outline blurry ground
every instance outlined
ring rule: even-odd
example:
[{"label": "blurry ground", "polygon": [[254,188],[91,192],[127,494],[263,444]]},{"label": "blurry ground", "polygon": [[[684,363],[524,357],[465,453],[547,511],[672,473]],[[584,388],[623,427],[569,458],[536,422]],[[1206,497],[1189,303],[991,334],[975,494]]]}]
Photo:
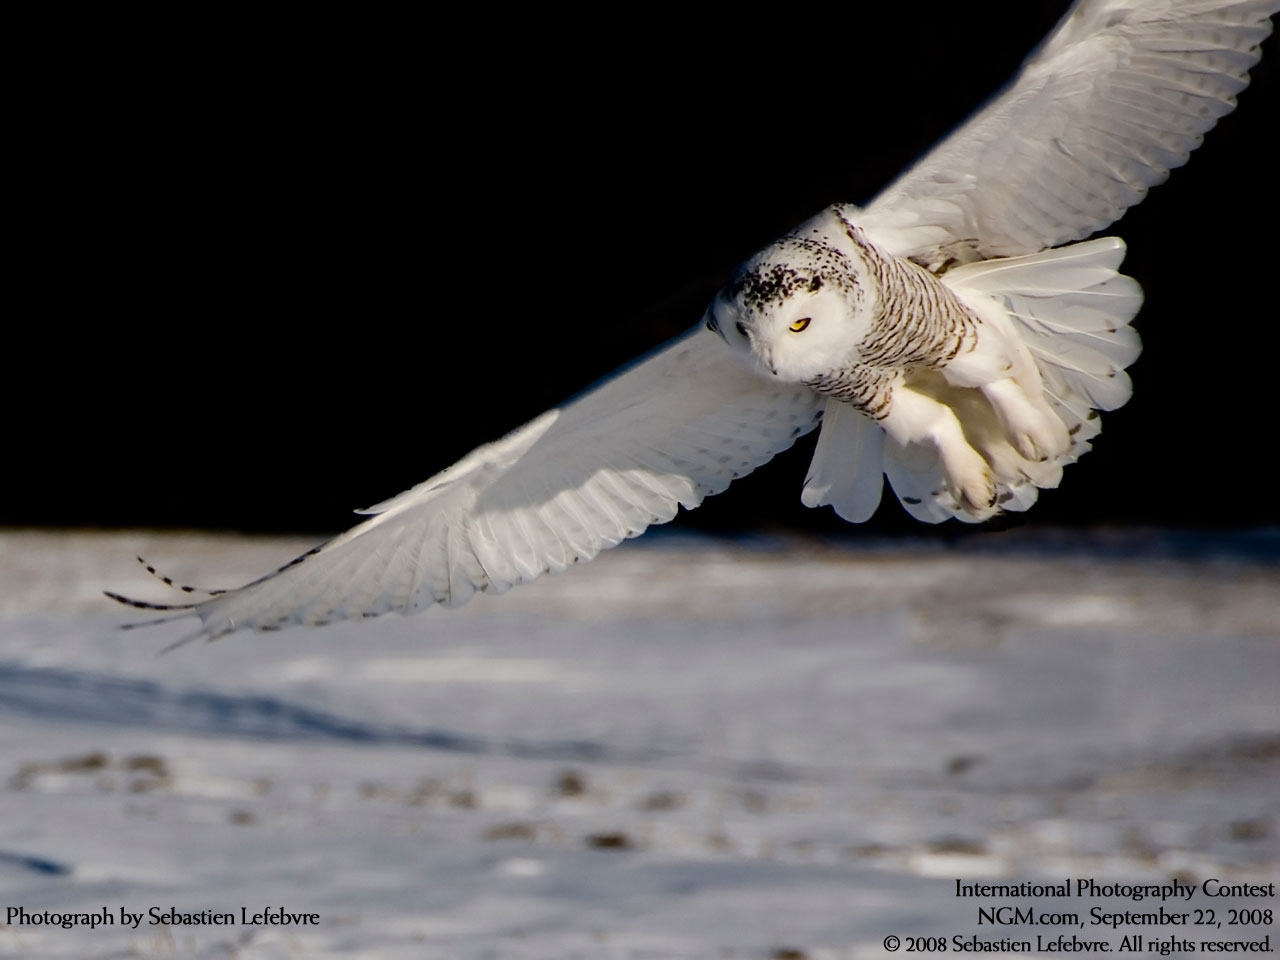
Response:
[{"label": "blurry ground", "polygon": [[[166,591],[131,560],[139,552],[181,581],[227,587],[275,566],[312,543],[201,535],[0,533],[0,910],[260,911],[268,907],[321,914],[319,927],[119,927],[88,931],[0,925],[0,957],[381,957],[838,958],[883,955],[886,935],[1056,936],[1059,930],[978,927],[975,901],[955,897],[955,878],[965,882],[1168,881],[1276,882],[1280,866],[1280,570],[1275,535],[1216,543],[1154,534],[1041,539],[992,550],[646,538],[573,571],[455,611],[266,635],[241,635],[155,657],[188,623],[118,634],[129,614],[100,597],[103,588],[164,600]],[[1151,903],[1078,900],[1051,908],[1155,909]],[[1110,940],[1171,931],[1093,928],[1067,932]],[[1218,940],[1275,936],[1274,927],[1200,934]],[[1278,907],[1267,903],[1198,899],[1190,907]]]}]

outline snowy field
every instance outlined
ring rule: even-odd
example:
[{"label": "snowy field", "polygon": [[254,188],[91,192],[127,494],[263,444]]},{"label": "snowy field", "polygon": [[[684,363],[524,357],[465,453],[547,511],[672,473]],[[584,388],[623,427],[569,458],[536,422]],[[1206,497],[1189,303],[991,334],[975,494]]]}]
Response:
[{"label": "snowy field", "polygon": [[[309,547],[312,542],[187,535],[0,533],[0,849],[0,958],[737,958],[791,960],[886,956],[886,936],[1055,938],[1060,932],[1119,945],[1127,934],[1277,942],[1276,925],[1225,926],[1229,908],[1280,909],[1276,898],[1196,898],[1177,909],[1215,908],[1221,928],[979,926],[979,906],[1154,911],[1156,904],[1113,897],[1047,900],[956,897],[956,882],[1276,883],[1280,871],[1280,536],[1258,534],[1217,545],[1152,535],[1014,541],[999,549],[708,541],[666,536],[630,544],[581,569],[454,611],[223,640],[155,656],[190,623],[117,633],[130,614],[101,597],[102,588],[163,600],[167,592],[132,560],[139,553],[182,580],[216,588],[251,578]],[[108,911],[115,925],[64,929],[14,921],[16,907],[30,914]],[[151,912],[232,913],[234,925],[151,924]],[[314,926],[249,924],[243,917],[279,909],[318,916]],[[145,916],[136,930],[120,926],[121,909]]]}]

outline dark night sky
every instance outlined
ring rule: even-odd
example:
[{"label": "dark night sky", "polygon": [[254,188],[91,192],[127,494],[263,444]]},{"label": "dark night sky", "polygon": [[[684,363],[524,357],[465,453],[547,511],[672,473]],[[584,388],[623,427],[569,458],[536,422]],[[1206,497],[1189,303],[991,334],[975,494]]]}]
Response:
[{"label": "dark night sky", "polygon": [[[785,17],[706,29],[675,21],[510,20],[461,27],[389,22],[242,25],[74,58],[51,84],[29,150],[32,217],[25,234],[4,398],[9,424],[1,524],[196,526],[321,531],[347,526],[351,508],[375,502],[426,477],[695,322],[733,265],[830,201],[862,202],[1002,84],[1065,4],[993,3],[967,7],[962,20],[848,10],[822,23]],[[1277,208],[1272,148],[1280,99],[1274,40],[1238,112],[1221,123],[1182,171],[1113,229],[1131,245],[1126,269],[1147,287],[1134,401],[1108,416],[1094,450],[1030,514],[1031,524],[1146,523],[1238,526],[1280,522],[1269,458],[1277,438],[1271,358],[1280,352],[1272,299]],[[687,518],[722,530],[742,524],[837,528],[838,519],[798,505],[810,441]],[[875,529],[909,526],[887,496]]]}]

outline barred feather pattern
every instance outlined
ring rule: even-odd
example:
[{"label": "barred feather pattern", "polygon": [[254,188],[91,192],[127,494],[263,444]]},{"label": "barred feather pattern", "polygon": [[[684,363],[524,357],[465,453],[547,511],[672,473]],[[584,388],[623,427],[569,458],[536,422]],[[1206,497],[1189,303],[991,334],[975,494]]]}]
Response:
[{"label": "barred feather pattern", "polygon": [[884,419],[891,408],[893,389],[905,372],[917,368],[940,369],[962,352],[972,351],[977,344],[981,318],[933,275],[910,261],[884,254],[847,218],[852,208],[837,206],[830,210],[863,262],[872,282],[868,286],[876,292],[867,332],[855,350],[859,363],[805,380],[805,385],[825,396],[846,402],[876,421]]}]

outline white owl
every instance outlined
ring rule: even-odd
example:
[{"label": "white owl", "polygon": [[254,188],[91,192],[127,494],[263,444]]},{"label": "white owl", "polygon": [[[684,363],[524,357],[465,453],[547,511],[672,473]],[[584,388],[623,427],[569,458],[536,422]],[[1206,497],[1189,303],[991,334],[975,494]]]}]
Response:
[{"label": "white owl", "polygon": [[1139,339],[1128,324],[1142,304],[1138,284],[1117,272],[1125,247],[1117,237],[1077,242],[1112,223],[1181,164],[1242,90],[1280,0],[1079,0],[1006,90],[863,209],[840,205],[825,210],[741,265],[694,330],[566,406],[548,412],[410,490],[366,510],[368,521],[249,585],[185,604],[154,604],[108,594],[132,606],[200,617],[201,628],[185,640],[463,603],[477,591],[496,592],[586,560],[724,489],[821,424],[821,433],[801,498],[807,506],[830,505],[847,521],[867,520],[880,502],[885,477],[907,511],[922,521],[982,521],[1002,510],[1027,510],[1100,431],[1098,413],[1124,405],[1132,389],[1125,369],[1139,354]]}]

